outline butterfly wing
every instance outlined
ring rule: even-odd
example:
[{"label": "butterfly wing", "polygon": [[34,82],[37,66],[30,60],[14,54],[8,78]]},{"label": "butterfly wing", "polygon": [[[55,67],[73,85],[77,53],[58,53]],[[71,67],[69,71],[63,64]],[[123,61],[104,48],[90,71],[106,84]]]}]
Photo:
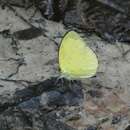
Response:
[{"label": "butterfly wing", "polygon": [[61,43],[61,45],[59,51],[59,64],[61,71],[62,74],[70,78],[76,79],[79,78],[85,78],[94,76],[97,70],[98,64],[97,56],[95,54],[89,47],[87,47],[84,41],[76,32],[72,31],[69,31],[64,37]]}]

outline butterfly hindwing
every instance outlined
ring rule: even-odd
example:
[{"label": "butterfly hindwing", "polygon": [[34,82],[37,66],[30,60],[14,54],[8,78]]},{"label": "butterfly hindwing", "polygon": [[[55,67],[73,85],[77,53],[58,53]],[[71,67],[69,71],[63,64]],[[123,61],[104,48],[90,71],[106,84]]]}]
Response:
[{"label": "butterfly hindwing", "polygon": [[59,64],[61,71],[62,74],[69,77],[70,78],[75,78],[73,79],[81,78],[85,78],[94,76],[97,70],[98,64],[97,56],[95,54],[86,44],[82,38],[75,32],[73,31],[69,31],[64,37],[61,43],[61,45],[59,51]]}]

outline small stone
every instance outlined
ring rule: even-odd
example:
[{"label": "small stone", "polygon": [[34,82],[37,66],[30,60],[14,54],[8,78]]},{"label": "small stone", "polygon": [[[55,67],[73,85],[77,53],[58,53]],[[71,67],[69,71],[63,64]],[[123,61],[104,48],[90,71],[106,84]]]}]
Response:
[{"label": "small stone", "polygon": [[94,126],[90,126],[85,130],[96,130],[98,129]]},{"label": "small stone", "polygon": [[119,115],[115,116],[113,116],[112,123],[112,124],[116,124],[120,122],[121,120],[121,116]]},{"label": "small stone", "polygon": [[125,130],[130,130],[130,125],[128,125]]}]

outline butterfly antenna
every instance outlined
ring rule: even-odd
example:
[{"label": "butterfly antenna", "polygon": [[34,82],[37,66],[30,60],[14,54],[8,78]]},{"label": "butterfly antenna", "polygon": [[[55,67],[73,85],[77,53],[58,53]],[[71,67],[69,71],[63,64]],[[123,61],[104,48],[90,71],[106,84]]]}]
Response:
[{"label": "butterfly antenna", "polygon": [[64,86],[64,84],[65,82],[63,78],[61,78],[61,84],[63,88]]},{"label": "butterfly antenna", "polygon": [[58,85],[58,87],[60,83],[61,87],[64,87],[64,82],[65,84],[64,78],[62,76],[58,76],[55,82],[55,85],[59,84]]},{"label": "butterfly antenna", "polygon": [[73,80],[68,80],[67,85],[69,89],[71,89],[73,84]]},{"label": "butterfly antenna", "polygon": [[57,85],[60,79],[60,77],[59,75],[56,79],[56,80],[54,84]]},{"label": "butterfly antenna", "polygon": [[64,77],[62,75],[58,75],[55,83],[56,84]]}]

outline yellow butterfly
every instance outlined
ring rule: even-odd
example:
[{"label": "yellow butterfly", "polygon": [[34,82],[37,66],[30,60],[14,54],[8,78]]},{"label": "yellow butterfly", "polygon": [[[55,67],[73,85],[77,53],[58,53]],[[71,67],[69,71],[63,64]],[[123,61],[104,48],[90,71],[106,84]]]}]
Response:
[{"label": "yellow butterfly", "polygon": [[79,34],[74,31],[69,31],[69,32],[65,34],[64,38],[62,39],[61,44],[59,50],[59,63],[60,69],[62,76],[68,79],[72,79],[87,78],[91,77],[95,75],[98,67],[98,61],[97,57],[93,51],[89,48],[85,42],[79,35]]}]

